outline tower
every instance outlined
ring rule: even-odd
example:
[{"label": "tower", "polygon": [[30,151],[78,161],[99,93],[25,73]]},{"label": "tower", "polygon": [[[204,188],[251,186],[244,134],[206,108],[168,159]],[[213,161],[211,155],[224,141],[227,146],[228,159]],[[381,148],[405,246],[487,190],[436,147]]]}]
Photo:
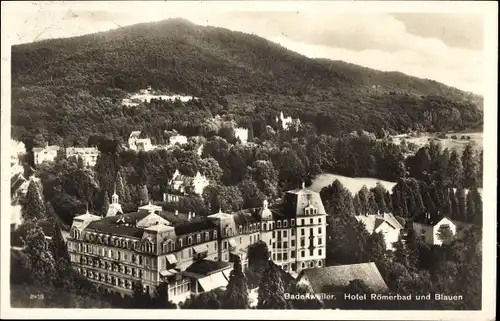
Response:
[{"label": "tower", "polygon": [[121,205],[119,204],[119,200],[118,196],[116,192],[116,187],[114,193],[111,198],[112,200],[112,201],[107,212],[106,217],[110,216],[114,216],[119,213],[123,213],[123,211]]}]

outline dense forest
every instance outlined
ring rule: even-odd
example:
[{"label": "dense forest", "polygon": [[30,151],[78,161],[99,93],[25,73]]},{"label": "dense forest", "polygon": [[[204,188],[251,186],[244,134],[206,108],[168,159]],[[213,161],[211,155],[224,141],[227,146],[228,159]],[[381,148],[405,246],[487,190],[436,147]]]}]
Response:
[{"label": "dense forest", "polygon": [[[12,50],[12,131],[13,139],[22,140],[29,146],[40,143],[40,139],[50,143],[85,146],[87,137],[94,134],[123,139],[133,130],[158,131],[151,135],[160,139],[160,132],[176,124],[185,127],[188,121],[194,129],[200,127],[200,119],[221,113],[233,115],[246,126],[259,126],[249,121],[256,114],[264,123],[281,111],[300,119],[322,133],[338,136],[356,130],[405,132],[409,130],[440,131],[482,129],[482,98],[461,91],[430,80],[419,79],[398,73],[381,72],[341,62],[307,58],[259,37],[219,28],[198,26],[182,20],[174,19],[155,23],[136,25],[107,32],[66,39],[55,39],[14,46]],[[159,102],[141,105],[137,108],[123,109],[120,99],[149,85],[158,92],[190,95],[201,98],[199,103]]]},{"label": "dense forest", "polygon": [[[60,229],[71,225],[74,216],[88,211],[102,215],[106,213],[112,193],[116,192],[126,213],[149,201],[184,212],[193,211],[203,216],[221,209],[229,211],[260,206],[265,198],[274,206],[287,190],[310,184],[317,174],[327,172],[353,177],[368,177],[396,182],[390,192],[380,184],[370,190],[366,186],[353,195],[337,180],[320,192],[328,216],[327,264],[347,264],[371,261],[376,263],[392,293],[460,293],[470,290],[465,301],[453,304],[423,302],[420,309],[476,309],[480,303],[481,275],[480,231],[483,219],[481,192],[483,172],[483,151],[469,144],[463,151],[444,149],[438,142],[430,141],[426,146],[391,142],[390,134],[412,131],[439,132],[482,129],[482,98],[434,82],[397,73],[381,72],[341,62],[307,58],[256,36],[210,27],[200,27],[178,18],[157,23],[143,24],[75,38],[50,40],[12,47],[12,137],[25,143],[28,153],[24,161],[26,177],[39,177],[40,181],[32,180],[21,203],[24,222],[16,233],[23,236],[25,249],[13,256],[11,281],[20,297],[25,297],[28,292],[47,288],[45,306],[144,308],[172,308],[162,284],[152,299],[144,295],[136,283],[133,298],[106,297],[96,292],[89,282],[71,271]],[[237,263],[227,290],[214,291],[189,299],[180,308],[249,308],[248,288],[259,286],[258,308],[317,308],[323,306],[317,302],[298,302],[292,307],[283,298],[284,292],[297,293],[307,291],[296,286],[268,259],[266,245],[258,244],[255,249],[249,249],[250,267],[244,274]],[[464,238],[452,240],[441,247],[429,247],[410,232],[398,242],[394,253],[386,253],[383,235],[369,235],[353,216],[389,211],[406,223],[424,215],[437,219],[446,216],[472,226]],[[34,166],[31,148],[47,144],[65,146],[97,146],[100,152],[95,168],[85,167],[82,159],[66,159],[61,153],[53,162]],[[177,168],[184,175],[193,176],[198,170],[212,182],[199,196],[190,190],[177,204],[163,202],[163,193],[169,190],[168,182]],[[186,146],[138,152],[122,148],[130,132],[138,129],[155,144],[166,144],[173,131],[191,137]],[[164,94],[183,94],[200,98],[186,102],[155,99],[135,107],[122,107],[121,98],[148,86]],[[302,121],[299,127],[284,131],[276,117],[281,111]],[[53,243],[48,244],[37,221],[51,219],[56,233]],[[248,143],[243,145],[235,135],[235,124],[249,129]],[[368,289],[356,280],[343,290],[362,293]],[[346,304],[323,307],[349,309],[361,308]],[[34,300],[14,303],[19,306],[34,305]],[[201,143],[204,149],[200,156],[196,151]],[[390,305],[387,309],[405,307]]]}]

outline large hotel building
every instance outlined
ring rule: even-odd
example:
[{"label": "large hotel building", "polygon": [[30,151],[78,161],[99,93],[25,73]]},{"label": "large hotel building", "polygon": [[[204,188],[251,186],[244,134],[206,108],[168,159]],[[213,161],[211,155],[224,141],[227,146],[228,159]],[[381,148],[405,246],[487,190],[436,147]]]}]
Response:
[{"label": "large hotel building", "polygon": [[259,241],[265,242],[269,249],[271,259],[285,271],[294,274],[306,268],[323,267],[325,258],[326,214],[319,194],[302,186],[302,188],[286,192],[283,202],[280,206],[269,208],[266,200],[261,208],[247,209],[232,213],[219,212],[205,217],[197,216],[193,213],[163,212],[162,207],[150,204],[140,207],[137,212],[122,213],[117,194],[113,195],[107,216],[103,217],[87,213],[74,218],[67,244],[73,266],[76,270],[102,289],[126,295],[132,295],[132,287],[135,282],[142,282],[145,291],[151,294],[162,281],[169,284],[169,299],[175,302],[183,301],[192,293],[200,293],[227,285],[233,261],[238,255],[244,268],[248,266],[247,252],[248,246]]}]

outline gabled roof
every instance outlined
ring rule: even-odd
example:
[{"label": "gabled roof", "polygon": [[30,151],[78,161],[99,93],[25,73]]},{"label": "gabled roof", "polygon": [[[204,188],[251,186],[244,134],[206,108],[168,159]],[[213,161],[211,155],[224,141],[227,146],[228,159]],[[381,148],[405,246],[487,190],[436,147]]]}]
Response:
[{"label": "gabled roof", "polygon": [[438,215],[434,217],[431,216],[430,219],[427,215],[427,213],[422,213],[421,215],[417,215],[413,220],[413,222],[421,224],[430,226],[434,226],[444,219],[446,219],[445,218],[449,220],[453,223],[453,222],[450,218],[446,216]]},{"label": "gabled roof", "polygon": [[366,228],[369,233],[372,233],[376,231],[378,227],[385,223],[389,224],[389,225],[395,229],[402,229],[404,228],[401,224],[392,214],[385,213],[383,214],[363,215],[359,215],[355,216],[356,220],[357,220],[365,224]]},{"label": "gabled roof", "polygon": [[299,279],[305,276],[310,283],[312,288],[315,293],[321,293],[325,291],[325,288],[341,288],[347,286],[349,282],[357,279],[362,280],[373,292],[383,292],[388,290],[387,286],[374,262],[355,264],[331,266],[320,268],[311,268],[302,270],[299,276]]},{"label": "gabled roof", "polygon": [[59,146],[53,145],[41,148],[43,147],[35,147],[33,148],[33,152],[40,152],[44,151],[51,152],[55,152],[59,150],[60,148]]},{"label": "gabled roof", "polygon": [[139,138],[139,137],[141,133],[141,131],[132,131],[129,137],[130,138]]}]

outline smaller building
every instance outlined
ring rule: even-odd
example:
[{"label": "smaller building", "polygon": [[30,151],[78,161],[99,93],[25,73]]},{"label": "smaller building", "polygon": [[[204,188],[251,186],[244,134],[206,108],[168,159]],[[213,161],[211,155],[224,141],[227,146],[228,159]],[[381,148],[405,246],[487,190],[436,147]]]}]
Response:
[{"label": "smaller building", "polygon": [[186,136],[180,135],[174,135],[169,138],[169,145],[172,146],[177,144],[182,145],[187,144],[188,142],[188,140]]},{"label": "smaller building", "polygon": [[364,215],[358,215],[355,217],[357,221],[362,222],[365,226],[366,230],[371,234],[381,232],[384,236],[385,241],[387,250],[394,250],[393,243],[397,242],[402,230],[404,230],[404,227],[398,219],[389,213],[382,213],[384,214]]},{"label": "smaller building", "polygon": [[[186,277],[191,285],[191,292],[194,294],[198,294],[220,288],[226,287],[229,281],[230,274],[233,268],[233,263],[229,262],[217,261],[202,259],[192,263],[182,274],[182,275]],[[190,295],[190,293],[186,291],[186,295]]]},{"label": "smaller building", "polygon": [[140,138],[141,135],[141,131],[133,131],[130,135],[128,140],[129,148],[129,149],[137,151],[148,151],[154,148],[152,144],[150,138]]},{"label": "smaller building", "polygon": [[441,229],[449,229],[450,236],[453,237],[455,236],[457,228],[455,223],[447,217],[433,218],[427,213],[425,215],[419,216],[412,222],[412,227],[416,234],[417,235],[423,237],[426,243],[430,245],[442,245],[443,242],[442,237],[440,234]]},{"label": "smaller building", "polygon": [[34,161],[35,165],[38,165],[43,163],[44,162],[53,162],[57,155],[59,150],[61,150],[59,146],[52,145],[54,146],[47,146],[43,148],[37,147],[33,148],[34,157]]},{"label": "smaller building", "polygon": [[191,188],[193,192],[201,196],[204,188],[210,184],[208,179],[198,171],[194,177],[190,177],[185,175],[180,174],[179,170],[176,170],[172,178],[169,182],[170,187],[172,191],[183,193],[181,194],[188,193]]},{"label": "smaller building", "polygon": [[280,112],[280,116],[278,117],[277,115],[276,120],[276,122],[281,122],[282,129],[287,130],[288,130],[293,126],[295,126],[297,129],[300,124],[300,119],[294,119],[290,116],[286,117],[285,118],[283,112]]},{"label": "smaller building", "polygon": [[367,263],[343,265],[331,266],[320,268],[309,268],[302,270],[297,278],[297,285],[305,285],[312,290],[313,294],[330,293],[341,293],[343,288],[349,285],[350,282],[356,280],[361,280],[374,293],[383,293],[388,291],[388,287],[374,262]]},{"label": "smaller building", "polygon": [[238,127],[234,129],[235,137],[239,139],[243,144],[247,143],[248,139],[248,129],[239,127]]},{"label": "smaller building", "polygon": [[67,158],[74,157],[78,158],[78,156],[82,158],[85,165],[88,166],[92,167],[96,165],[98,154],[99,156],[99,150],[95,147],[69,147],[65,149],[66,156]]}]

